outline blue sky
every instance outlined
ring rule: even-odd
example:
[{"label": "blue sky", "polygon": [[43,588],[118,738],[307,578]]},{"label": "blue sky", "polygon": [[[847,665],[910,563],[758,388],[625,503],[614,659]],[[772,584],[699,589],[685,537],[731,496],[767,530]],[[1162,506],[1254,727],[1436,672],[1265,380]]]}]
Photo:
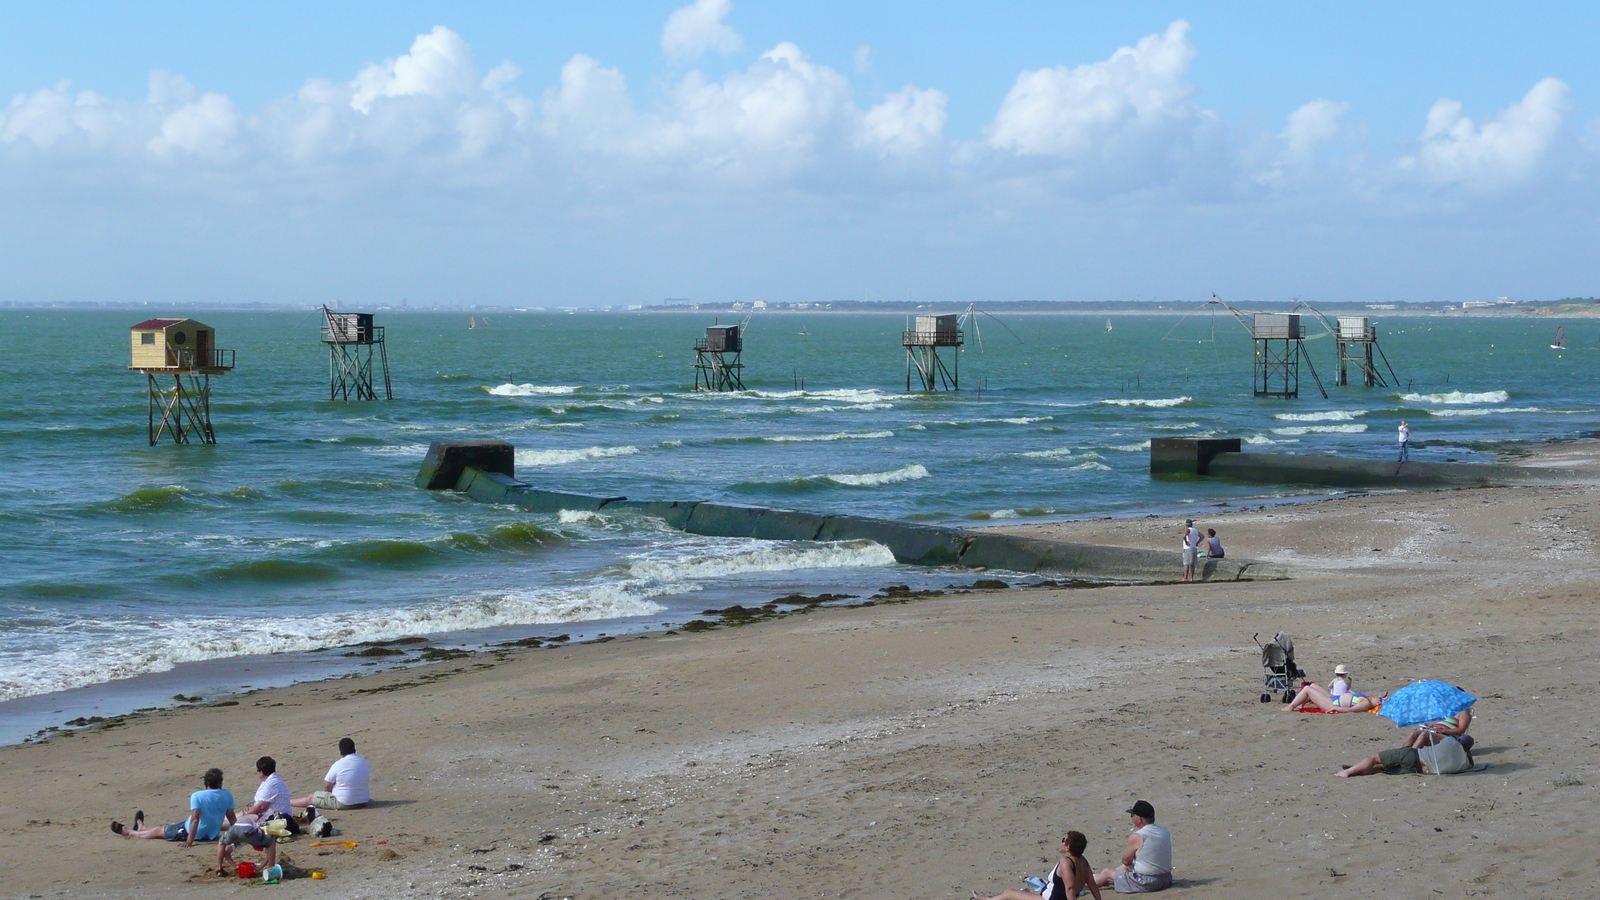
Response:
[{"label": "blue sky", "polygon": [[0,256],[9,274],[0,301],[205,300],[491,302],[600,305],[672,298],[817,300],[915,296],[933,301],[1194,298],[1454,301],[1600,294],[1595,207],[1600,158],[1600,79],[1591,57],[1600,14],[1593,5],[1556,4],[1514,11],[1496,5],[1218,4],[600,2],[585,3],[60,3],[8,6],[0,38]]}]

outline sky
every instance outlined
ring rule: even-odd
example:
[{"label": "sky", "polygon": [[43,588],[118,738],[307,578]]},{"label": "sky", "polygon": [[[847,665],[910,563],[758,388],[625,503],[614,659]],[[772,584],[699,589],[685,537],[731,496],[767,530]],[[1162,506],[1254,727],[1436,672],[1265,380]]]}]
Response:
[{"label": "sky", "polygon": [[456,304],[604,306],[684,298],[708,302],[903,299],[949,304],[1003,300],[1271,301],[1448,302],[1600,296],[1600,70],[1592,62],[1600,5],[1576,4],[1179,3],[631,2],[61,3],[0,6],[0,302]]}]

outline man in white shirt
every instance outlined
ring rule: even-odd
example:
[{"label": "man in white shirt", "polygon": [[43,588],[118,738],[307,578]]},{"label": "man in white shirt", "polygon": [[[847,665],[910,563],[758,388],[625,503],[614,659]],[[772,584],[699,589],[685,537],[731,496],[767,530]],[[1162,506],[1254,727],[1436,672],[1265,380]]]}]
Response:
[{"label": "man in white shirt", "polygon": [[1398,456],[1398,460],[1402,462],[1409,460],[1409,448],[1410,430],[1407,420],[1402,420],[1399,425],[1397,434],[1399,451]]},{"label": "man in white shirt", "polygon": [[1118,868],[1101,870],[1096,879],[1099,886],[1111,886],[1119,893],[1159,892],[1172,885],[1171,839],[1168,829],[1155,823],[1155,811],[1149,801],[1139,800],[1127,811],[1136,830],[1129,836],[1128,845]]},{"label": "man in white shirt", "polygon": [[263,822],[275,816],[292,817],[290,792],[284,780],[276,772],[276,762],[271,756],[263,756],[257,760],[256,769],[261,783],[255,794],[253,803],[241,813],[255,815]]},{"label": "man in white shirt", "polygon": [[364,808],[370,803],[370,767],[366,759],[355,753],[355,744],[350,737],[340,739],[338,746],[341,757],[330,768],[325,777],[323,789],[305,797],[291,800],[293,807],[313,807],[319,810],[329,809],[338,810]]},{"label": "man in white shirt", "polygon": [[1185,532],[1182,543],[1183,567],[1182,582],[1194,582],[1199,547],[1203,539],[1200,531],[1194,524],[1194,520],[1190,519],[1185,522]]}]

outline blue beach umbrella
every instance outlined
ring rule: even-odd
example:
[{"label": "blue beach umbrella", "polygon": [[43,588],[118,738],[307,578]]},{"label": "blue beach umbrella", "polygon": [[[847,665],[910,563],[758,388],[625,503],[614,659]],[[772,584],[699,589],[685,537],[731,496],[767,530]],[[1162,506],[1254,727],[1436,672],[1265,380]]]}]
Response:
[{"label": "blue beach umbrella", "polygon": [[1471,707],[1475,704],[1476,698],[1457,687],[1441,681],[1418,681],[1396,691],[1384,701],[1378,714],[1391,719],[1400,727],[1405,727],[1445,719]]}]

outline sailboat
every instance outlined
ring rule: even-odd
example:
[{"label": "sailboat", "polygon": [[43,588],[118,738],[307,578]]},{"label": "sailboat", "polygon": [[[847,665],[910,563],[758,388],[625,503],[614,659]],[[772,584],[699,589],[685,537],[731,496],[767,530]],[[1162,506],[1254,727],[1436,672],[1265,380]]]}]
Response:
[{"label": "sailboat", "polygon": [[478,326],[475,317],[475,316],[469,316],[469,329],[474,329]]},{"label": "sailboat", "polygon": [[1551,345],[1551,349],[1562,350],[1566,348],[1566,339],[1564,333],[1564,326],[1558,326],[1553,341]]},{"label": "sailboat", "polygon": [[1111,320],[1108,318],[1106,322],[1106,332],[1108,333],[1112,332],[1113,329]]}]

